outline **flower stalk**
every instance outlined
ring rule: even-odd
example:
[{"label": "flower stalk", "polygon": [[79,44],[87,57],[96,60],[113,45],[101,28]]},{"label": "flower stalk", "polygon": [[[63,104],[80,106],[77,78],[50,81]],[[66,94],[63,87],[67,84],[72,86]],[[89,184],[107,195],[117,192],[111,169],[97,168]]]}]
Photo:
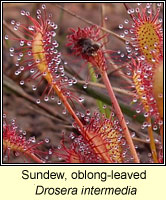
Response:
[{"label": "flower stalk", "polygon": [[102,46],[97,43],[104,38],[100,36],[100,28],[96,26],[92,26],[90,27],[86,27],[83,29],[78,28],[78,30],[71,29],[72,33],[71,35],[68,35],[69,42],[67,45],[72,47],[73,50],[76,55],[81,55],[83,59],[90,63],[98,70],[102,77],[113,105],[120,124],[130,148],[132,156],[133,156],[134,160],[134,162],[139,163],[139,159],[136,152],[134,145],[123,115],[119,105],[117,101],[111,85],[106,71],[107,69],[106,58],[105,60],[104,52],[102,48]]},{"label": "flower stalk", "polygon": [[127,142],[130,148],[131,153],[134,159],[135,163],[139,163],[140,162],[136,151],[134,146],[133,141],[131,137],[130,133],[127,126],[122,112],[116,98],[111,85],[107,74],[106,71],[102,71],[101,73],[104,83],[106,87],[111,100],[114,108],[115,110],[115,112],[119,120],[119,122],[122,128]]}]

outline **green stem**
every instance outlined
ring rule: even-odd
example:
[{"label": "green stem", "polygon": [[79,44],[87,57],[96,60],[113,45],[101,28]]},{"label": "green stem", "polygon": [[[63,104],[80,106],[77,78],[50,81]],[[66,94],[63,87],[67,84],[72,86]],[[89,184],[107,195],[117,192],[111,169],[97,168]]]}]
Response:
[{"label": "green stem", "polygon": [[[108,119],[110,115],[110,110],[107,108],[104,109],[104,105],[105,105],[103,102],[103,101],[97,99],[96,102],[97,105],[99,109],[100,113],[104,114]],[[90,63],[88,63],[88,67],[92,82],[97,83],[98,81],[96,77],[95,71],[94,70]]]}]

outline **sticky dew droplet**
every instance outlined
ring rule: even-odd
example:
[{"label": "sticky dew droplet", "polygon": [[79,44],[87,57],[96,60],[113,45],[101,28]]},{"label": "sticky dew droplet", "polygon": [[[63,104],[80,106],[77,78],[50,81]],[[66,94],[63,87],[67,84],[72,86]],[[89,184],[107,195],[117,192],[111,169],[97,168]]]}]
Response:
[{"label": "sticky dew droplet", "polygon": [[44,4],[42,4],[42,9],[46,9],[46,5]]},{"label": "sticky dew droplet", "polygon": [[153,129],[155,132],[158,128],[157,125],[153,125]]},{"label": "sticky dew droplet", "polygon": [[120,24],[119,27],[119,29],[123,29],[123,24]]},{"label": "sticky dew droplet", "polygon": [[78,101],[79,99],[79,102],[82,102],[80,103],[84,102],[84,97],[79,97]]},{"label": "sticky dew droplet", "polygon": [[47,142],[47,145],[50,141],[49,138],[45,138],[44,140],[46,144]]},{"label": "sticky dew droplet", "polygon": [[38,98],[36,101],[37,104],[40,104],[41,102],[40,98],[39,100]]},{"label": "sticky dew droplet", "polygon": [[57,100],[57,104],[60,105],[62,104],[61,100]]},{"label": "sticky dew droplet", "polygon": [[25,10],[21,10],[21,14],[23,17],[26,13],[26,11]]},{"label": "sticky dew droplet", "polygon": [[20,85],[24,85],[24,81],[22,79],[20,82]]},{"label": "sticky dew droplet", "polygon": [[48,102],[49,101],[49,97],[47,96],[45,96],[44,99],[45,102]]},{"label": "sticky dew droplet", "polygon": [[5,35],[5,40],[8,40],[9,38],[9,36],[7,35]]}]

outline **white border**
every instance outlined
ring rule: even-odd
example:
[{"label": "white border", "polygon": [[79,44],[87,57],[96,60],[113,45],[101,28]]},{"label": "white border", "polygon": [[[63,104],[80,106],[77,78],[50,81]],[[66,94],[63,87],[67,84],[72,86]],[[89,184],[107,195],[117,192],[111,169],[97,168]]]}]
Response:
[{"label": "white border", "polygon": [[[87,164],[55,164],[27,164],[29,163],[23,164],[3,164],[2,159],[3,148],[2,150],[3,143],[2,136],[3,131],[2,124],[3,118],[2,120],[3,110],[3,100],[2,102],[3,94],[3,82],[2,84],[3,76],[3,60],[2,62],[3,54],[3,33],[1,32],[1,161],[0,165],[5,166],[163,166],[165,165],[165,161],[164,159],[164,164],[134,164],[136,163],[130,164]],[[163,9],[164,9],[163,21],[164,26],[163,27],[163,39],[164,65],[165,66],[165,1],[122,1],[73,1],[46,1],[48,2],[38,1],[1,1],[1,31],[4,29],[2,29],[3,9],[3,3],[126,3],[141,3],[139,2],[145,3],[149,2],[150,3],[162,3],[164,4]],[[164,68],[164,126],[165,124],[165,67]],[[164,136],[164,148],[163,150],[164,154],[163,158],[165,158],[166,157],[165,152],[165,133]],[[165,125],[164,127],[164,134],[165,132]]]}]

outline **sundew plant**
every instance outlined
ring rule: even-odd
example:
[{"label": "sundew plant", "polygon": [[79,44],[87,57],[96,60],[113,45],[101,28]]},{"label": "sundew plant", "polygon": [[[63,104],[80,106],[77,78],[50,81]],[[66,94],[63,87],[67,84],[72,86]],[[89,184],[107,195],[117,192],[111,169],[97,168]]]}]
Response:
[{"label": "sundew plant", "polygon": [[53,3],[3,3],[3,10],[3,119],[3,132],[2,136],[3,150],[3,163],[9,163],[138,163],[163,163],[164,142],[163,129],[163,62],[164,58],[163,45],[163,3]]}]

